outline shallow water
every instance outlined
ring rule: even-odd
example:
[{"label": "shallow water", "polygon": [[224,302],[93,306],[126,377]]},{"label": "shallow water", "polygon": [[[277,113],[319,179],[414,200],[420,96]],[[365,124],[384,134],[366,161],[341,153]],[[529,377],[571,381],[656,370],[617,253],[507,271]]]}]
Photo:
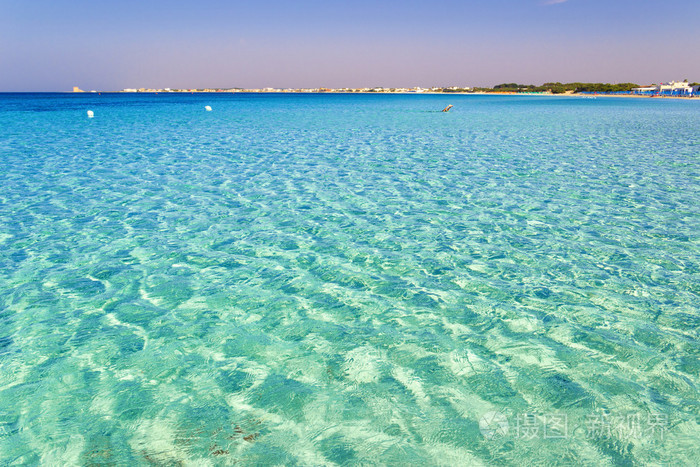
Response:
[{"label": "shallow water", "polygon": [[[642,99],[513,96],[263,95],[0,95],[0,429],[0,461],[11,464],[227,465],[238,464],[330,465],[337,464],[596,464],[700,463],[700,345],[700,106],[697,102]],[[450,113],[434,112],[453,103]]]}]

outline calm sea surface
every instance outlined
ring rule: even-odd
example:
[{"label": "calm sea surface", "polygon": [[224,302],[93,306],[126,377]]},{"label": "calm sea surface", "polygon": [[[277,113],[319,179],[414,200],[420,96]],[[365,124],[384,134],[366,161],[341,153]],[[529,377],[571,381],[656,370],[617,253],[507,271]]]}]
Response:
[{"label": "calm sea surface", "polygon": [[0,464],[87,465],[350,465],[699,464],[700,456],[700,102],[642,99],[510,96],[339,95],[0,95]]}]

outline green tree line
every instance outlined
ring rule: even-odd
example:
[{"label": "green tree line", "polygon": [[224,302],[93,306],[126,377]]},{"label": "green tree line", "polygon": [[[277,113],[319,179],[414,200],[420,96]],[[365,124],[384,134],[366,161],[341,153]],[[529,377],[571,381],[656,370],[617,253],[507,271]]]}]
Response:
[{"label": "green tree line", "polygon": [[499,84],[491,88],[475,88],[474,91],[491,92],[550,92],[555,94],[564,93],[568,91],[579,92],[594,92],[603,93],[628,92],[640,85],[633,83],[618,83],[614,84],[606,83],[587,83],[577,82],[571,83],[549,82],[539,86],[528,84],[507,83]]}]

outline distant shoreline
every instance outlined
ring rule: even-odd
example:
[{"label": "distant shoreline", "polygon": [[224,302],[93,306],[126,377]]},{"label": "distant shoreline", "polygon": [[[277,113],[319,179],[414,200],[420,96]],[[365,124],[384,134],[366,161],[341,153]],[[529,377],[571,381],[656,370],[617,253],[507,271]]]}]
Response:
[{"label": "distant shoreline", "polygon": [[[687,79],[682,82],[674,81],[648,86],[640,86],[634,83],[591,83],[575,82],[569,83],[547,82],[539,86],[510,83],[499,84],[491,87],[454,86],[408,87],[327,87],[275,88],[271,87],[255,88],[233,87],[185,88],[144,88],[124,88],[115,92],[124,93],[150,93],[154,94],[167,93],[294,93],[317,94],[327,93],[350,94],[375,94],[443,94],[508,95],[569,96],[595,97],[599,96],[689,98],[700,97],[700,82],[689,83]],[[74,85],[73,92],[80,93],[87,92]],[[90,90],[89,93],[100,93],[100,91]]]},{"label": "distant shoreline", "polygon": [[440,95],[449,96],[453,95],[506,96],[541,97],[613,98],[660,99],[674,99],[700,101],[700,95],[692,96],[621,94],[564,93],[490,92],[477,91],[465,92],[447,92],[425,91],[420,92],[404,91],[289,91],[272,91],[252,90],[230,91],[171,91],[150,90],[136,92],[114,91],[45,91],[13,92],[0,92],[0,94],[68,94],[82,95],[121,94],[137,95],[182,94],[273,94],[295,95],[300,94],[326,95],[333,94],[351,95],[355,94],[372,95],[390,94],[395,95]]}]

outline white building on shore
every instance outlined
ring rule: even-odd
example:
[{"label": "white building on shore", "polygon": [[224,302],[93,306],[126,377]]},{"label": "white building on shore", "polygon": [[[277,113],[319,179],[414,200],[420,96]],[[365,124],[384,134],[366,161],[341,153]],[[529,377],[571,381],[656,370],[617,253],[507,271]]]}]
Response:
[{"label": "white building on shore", "polygon": [[700,95],[700,86],[691,86],[687,81],[681,82],[672,81],[667,83],[660,83],[659,85],[635,88],[633,90],[633,94],[652,95],[679,96],[695,96]]}]

